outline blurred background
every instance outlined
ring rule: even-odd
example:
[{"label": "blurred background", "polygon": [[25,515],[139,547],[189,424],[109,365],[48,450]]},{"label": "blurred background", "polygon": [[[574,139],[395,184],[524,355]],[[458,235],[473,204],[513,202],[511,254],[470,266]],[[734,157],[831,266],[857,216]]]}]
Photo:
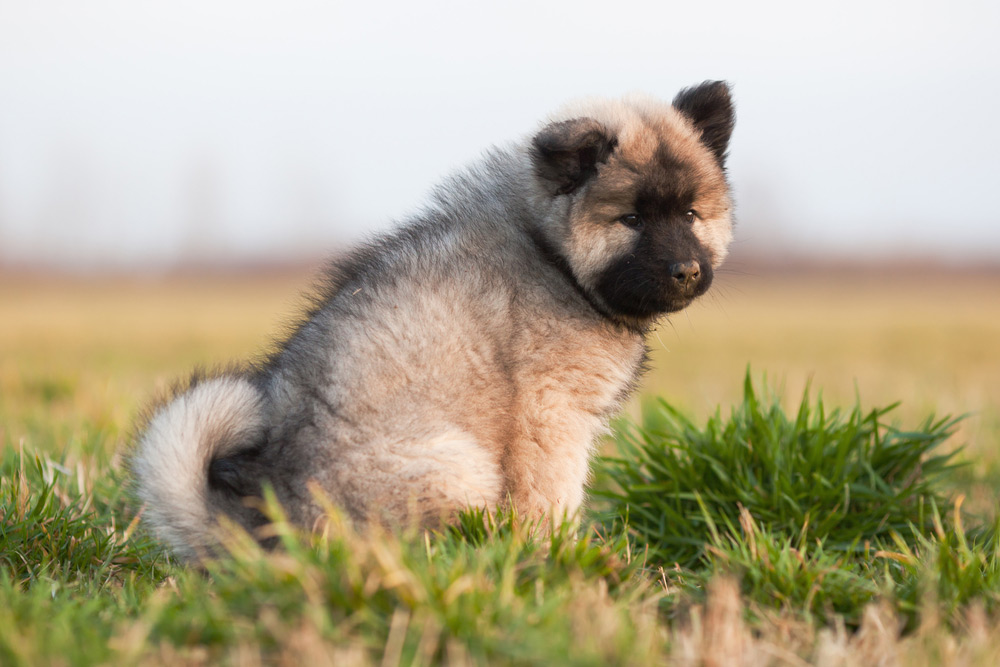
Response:
[{"label": "blurred background", "polygon": [[993,0],[845,0],[835,3],[765,0],[638,1],[376,2],[218,0],[0,0],[0,446],[27,442],[57,451],[102,432],[121,445],[142,405],[195,365],[212,366],[261,354],[295,316],[321,258],[407,217],[443,175],[475,159],[488,146],[526,136],[570,98],[642,91],[670,100],[680,88],[712,78],[733,84],[738,116],[729,165],[739,216],[734,251],[708,295],[650,335],[652,366],[641,387],[700,417],[738,401],[746,368],[784,390],[791,408],[809,383],[834,406],[903,404],[894,418],[911,425],[932,413],[971,413],[953,443],[968,445],[970,493],[993,512],[1000,483],[1000,62],[1000,4]]},{"label": "blurred background", "polygon": [[1000,132],[1000,3],[984,0],[948,2],[851,0],[823,6],[791,0],[674,2],[569,0],[480,3],[442,1],[398,2],[130,0],[0,2],[0,264],[76,271],[281,262],[316,256],[404,218],[444,174],[476,158],[485,147],[529,134],[547,114],[574,97],[644,91],[670,100],[680,88],[709,78],[733,83],[739,115],[729,167],[740,212],[737,251],[765,257],[922,258],[960,265],[1000,260],[1000,218],[996,205]]}]

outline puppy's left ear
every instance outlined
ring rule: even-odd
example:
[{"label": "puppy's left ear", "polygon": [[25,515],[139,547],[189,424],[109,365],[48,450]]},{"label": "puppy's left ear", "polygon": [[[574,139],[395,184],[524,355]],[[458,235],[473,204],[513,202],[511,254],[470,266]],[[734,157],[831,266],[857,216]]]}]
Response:
[{"label": "puppy's left ear", "polygon": [[729,142],[734,126],[735,118],[729,85],[723,81],[707,81],[699,85],[684,89],[673,99],[673,106],[693,122],[694,126],[702,132],[702,142],[715,154],[720,166],[724,166]]},{"label": "puppy's left ear", "polygon": [[532,149],[534,166],[539,177],[551,185],[551,192],[557,195],[573,193],[596,173],[597,165],[607,160],[617,144],[617,139],[599,122],[591,118],[579,118],[547,125],[533,138]]}]

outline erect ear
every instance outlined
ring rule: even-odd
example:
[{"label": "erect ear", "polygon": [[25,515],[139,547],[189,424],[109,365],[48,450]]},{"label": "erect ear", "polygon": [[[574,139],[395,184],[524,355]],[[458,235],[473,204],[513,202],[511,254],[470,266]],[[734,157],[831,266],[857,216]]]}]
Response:
[{"label": "erect ear", "polygon": [[606,161],[617,144],[617,140],[602,124],[591,118],[579,118],[571,120],[552,123],[542,129],[533,139],[533,159],[536,172],[543,180],[551,184],[553,194],[567,194],[575,191],[596,173],[597,165]]},{"label": "erect ear", "polygon": [[694,126],[701,131],[703,143],[712,150],[720,165],[724,166],[728,146],[735,122],[733,103],[730,96],[730,88],[725,81],[707,81],[699,85],[684,89],[673,99],[673,106],[693,122]]}]

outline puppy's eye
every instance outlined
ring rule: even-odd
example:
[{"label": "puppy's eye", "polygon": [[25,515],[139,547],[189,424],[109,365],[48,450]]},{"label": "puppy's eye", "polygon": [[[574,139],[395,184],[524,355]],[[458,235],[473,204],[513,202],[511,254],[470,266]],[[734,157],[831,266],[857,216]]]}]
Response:
[{"label": "puppy's eye", "polygon": [[697,211],[690,209],[685,214],[686,220],[692,224],[698,217]]},{"label": "puppy's eye", "polygon": [[628,227],[634,229],[640,229],[643,225],[643,220],[638,214],[627,214],[619,218],[619,222]]}]

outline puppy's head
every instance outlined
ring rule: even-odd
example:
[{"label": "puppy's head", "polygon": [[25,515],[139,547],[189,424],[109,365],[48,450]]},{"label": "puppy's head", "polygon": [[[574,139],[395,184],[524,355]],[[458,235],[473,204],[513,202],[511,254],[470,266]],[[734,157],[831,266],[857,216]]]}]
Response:
[{"label": "puppy's head", "polygon": [[708,82],[679,92],[671,105],[642,97],[613,102],[594,102],[568,111],[543,128],[532,140],[531,154],[536,178],[549,201],[551,214],[539,225],[546,242],[561,258],[577,282],[603,311],[624,322],[644,326],[660,315],[683,308],[709,288],[715,270],[725,258],[732,235],[731,201],[724,168],[734,117],[728,86],[722,82]]}]

